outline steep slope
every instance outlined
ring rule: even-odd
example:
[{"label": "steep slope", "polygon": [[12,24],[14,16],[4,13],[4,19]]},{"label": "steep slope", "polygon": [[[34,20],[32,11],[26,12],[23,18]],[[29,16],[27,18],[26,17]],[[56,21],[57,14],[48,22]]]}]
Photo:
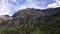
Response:
[{"label": "steep slope", "polygon": [[[7,26],[8,26],[6,31],[5,29],[2,33],[7,34],[7,33],[12,34],[10,33],[14,34],[12,33],[17,34],[60,34],[60,26],[59,28],[60,24],[60,8],[56,8],[50,9],[52,8],[43,10],[31,8],[27,8],[27,9],[20,10],[12,16],[14,18],[11,20],[9,20],[10,18],[8,20],[10,21],[6,23],[8,23]],[[9,29],[10,27],[11,29]],[[7,15],[7,17],[8,17],[8,16]],[[5,18],[7,19],[6,17]],[[6,27],[6,26],[5,25],[5,27]],[[13,27],[14,28],[12,28],[12,27]]]},{"label": "steep slope", "polygon": [[[31,34],[29,33],[33,32],[38,29],[38,30],[43,31],[49,31],[50,33],[51,34],[59,33],[58,30],[60,31],[60,26],[59,28],[60,24],[60,8],[51,9],[41,10],[37,9],[33,9],[29,8],[31,9],[28,8],[23,10],[22,10],[13,15],[14,18],[12,23],[16,23],[14,24],[16,28],[17,26],[17,28],[20,27],[20,29],[23,33],[24,30],[26,33],[27,34]],[[57,31],[57,32],[56,33],[56,31]]]},{"label": "steep slope", "polygon": [[19,11],[12,16],[13,17],[14,17],[12,22],[18,27],[18,25],[20,25],[27,22],[30,18],[34,17],[35,19],[42,16],[46,16],[46,14],[38,9],[30,8],[26,8],[28,9],[24,9]]},{"label": "steep slope", "polygon": [[15,24],[17,26],[27,22],[28,21],[30,21],[28,20],[32,18],[36,19],[40,17],[47,16],[51,16],[49,15],[54,14],[60,11],[60,8],[51,8],[43,10],[31,8],[27,8],[27,9],[20,10],[11,17],[14,17],[12,21],[14,25]]},{"label": "steep slope", "polygon": [[58,8],[50,8],[42,10],[43,12],[49,15],[53,13],[59,12],[60,11],[60,7],[56,7]]},{"label": "steep slope", "polygon": [[29,8],[25,9],[19,11],[12,16],[15,17],[19,15],[21,18],[26,18],[32,16],[36,17],[37,19],[37,17],[47,15],[39,9]]},{"label": "steep slope", "polygon": [[[28,22],[23,24],[23,26],[20,29],[22,32],[25,31],[26,32],[26,34],[31,34],[33,32],[35,33],[34,31],[38,30],[38,32],[40,32],[39,34],[60,34],[60,27],[59,26],[60,26],[60,11],[57,11],[56,13],[52,13],[51,15],[48,15],[48,16],[43,16],[36,19],[33,17],[29,19]],[[56,10],[56,9],[55,9]],[[37,34],[38,34],[38,33]]]}]

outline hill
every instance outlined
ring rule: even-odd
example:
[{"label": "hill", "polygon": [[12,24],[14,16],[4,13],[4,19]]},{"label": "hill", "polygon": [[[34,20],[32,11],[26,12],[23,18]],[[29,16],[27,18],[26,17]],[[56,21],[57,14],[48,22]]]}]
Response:
[{"label": "hill", "polygon": [[8,20],[8,21],[5,26],[7,29],[2,32],[4,34],[60,34],[60,26],[59,28],[60,24],[60,7],[56,8],[52,8],[41,10],[39,9],[29,8],[21,10],[20,10],[16,13],[13,15],[11,20]]}]

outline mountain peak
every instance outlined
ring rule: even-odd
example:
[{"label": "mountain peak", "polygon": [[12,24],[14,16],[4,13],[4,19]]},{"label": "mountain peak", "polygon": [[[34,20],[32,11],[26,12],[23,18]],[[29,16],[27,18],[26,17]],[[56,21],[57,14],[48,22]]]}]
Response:
[{"label": "mountain peak", "polygon": [[46,14],[44,12],[40,11],[40,9],[28,8],[26,9],[20,10],[12,16],[14,17],[15,16],[20,16],[21,18],[25,18],[31,16],[37,17],[40,16],[44,16]]}]

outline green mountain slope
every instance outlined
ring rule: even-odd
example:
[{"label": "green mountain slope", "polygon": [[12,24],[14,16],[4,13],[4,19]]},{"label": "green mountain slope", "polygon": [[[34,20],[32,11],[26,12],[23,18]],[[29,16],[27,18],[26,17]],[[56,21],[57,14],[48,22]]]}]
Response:
[{"label": "green mountain slope", "polygon": [[[28,8],[23,10],[22,10],[16,13],[12,16],[14,18],[8,22],[7,23],[5,26],[0,27],[2,29],[1,32],[1,34],[60,34],[60,26],[59,28],[60,24],[60,8],[51,9],[47,9],[43,10],[35,9],[31,8],[33,9],[29,8],[31,9]],[[6,27],[7,28],[3,29],[2,28]]]}]

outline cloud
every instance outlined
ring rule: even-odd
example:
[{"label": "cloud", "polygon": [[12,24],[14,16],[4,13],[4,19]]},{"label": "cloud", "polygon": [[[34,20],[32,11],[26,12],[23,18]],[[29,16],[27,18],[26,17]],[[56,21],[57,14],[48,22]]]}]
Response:
[{"label": "cloud", "polygon": [[60,7],[60,1],[58,0],[0,0],[0,15],[6,15],[7,14],[11,16],[19,10],[24,9],[29,7],[30,8],[43,9],[51,8],[54,7],[52,8],[59,7]]},{"label": "cloud", "polygon": [[55,0],[55,3],[50,4],[46,7],[49,8],[53,8],[60,7],[60,1],[59,0]]},{"label": "cloud", "polygon": [[0,15],[4,15],[8,14],[9,16],[9,9],[10,9],[8,5],[4,3],[8,3],[7,2],[3,0],[1,1],[0,2]]},{"label": "cloud", "polygon": [[[1,0],[0,3],[0,15],[8,15],[12,16],[16,10],[17,10],[18,6],[13,4],[14,3],[9,3],[8,0]],[[14,1],[12,2],[16,2],[16,0],[13,0]],[[12,14],[10,13],[13,12]],[[11,1],[13,1],[11,0],[9,0]],[[17,8],[16,9],[16,7],[17,7]]]},{"label": "cloud", "polygon": [[48,5],[55,2],[54,0],[26,0],[26,3],[25,4],[21,6],[21,7],[25,8],[23,7],[28,8],[26,7],[33,8],[44,9],[46,9]]}]

